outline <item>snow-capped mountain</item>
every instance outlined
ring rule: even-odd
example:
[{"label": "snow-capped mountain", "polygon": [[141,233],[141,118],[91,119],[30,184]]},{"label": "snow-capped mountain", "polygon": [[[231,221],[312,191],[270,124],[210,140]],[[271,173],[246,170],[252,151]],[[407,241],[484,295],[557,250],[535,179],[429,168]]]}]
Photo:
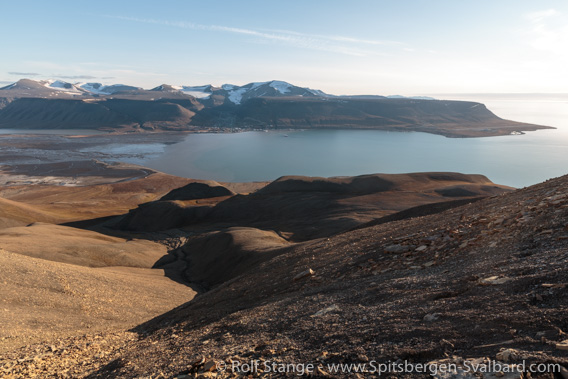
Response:
[{"label": "snow-capped mountain", "polygon": [[162,96],[179,95],[184,94],[206,101],[213,95],[218,95],[216,102],[224,102],[230,104],[238,105],[251,98],[264,97],[327,97],[332,96],[320,91],[296,86],[286,82],[276,80],[264,82],[253,82],[241,86],[229,84],[225,84],[220,87],[215,87],[211,85],[193,86],[184,85],[178,86],[163,84],[150,90],[145,90],[139,87],[120,84],[113,84],[107,85],[95,82],[85,82],[71,83],[59,80],[39,80],[23,79],[17,82],[2,88],[0,90],[16,90],[25,91],[24,94],[28,96],[50,97],[62,95],[79,96],[105,96],[122,94],[131,95],[151,94],[153,92],[159,92]]},{"label": "snow-capped mountain", "polygon": [[86,92],[86,91],[74,84],[66,82],[59,80],[43,80],[38,82],[43,85],[47,88],[52,89],[57,91],[61,91],[68,94],[81,94]]},{"label": "snow-capped mountain", "polygon": [[[96,82],[82,82],[72,83],[59,80],[40,80],[22,79],[17,82],[4,87],[0,90],[11,90],[27,96],[49,97],[108,96],[124,95],[129,97],[142,95],[151,100],[155,98],[167,98],[187,95],[197,99],[205,104],[207,103],[235,105],[239,105],[252,98],[265,97],[320,97],[331,98],[337,96],[327,94],[322,91],[303,87],[299,87],[284,81],[275,80],[263,82],[253,82],[241,86],[230,84],[224,84],[218,88],[212,85],[191,86],[187,85],[175,85],[164,84],[148,90],[139,87],[121,84],[104,84]],[[418,96],[408,97],[397,95],[386,96],[391,99],[402,99],[435,100],[430,97]],[[385,98],[382,96],[342,96],[342,98]],[[211,100],[211,95],[216,95],[215,100]],[[160,95],[155,95],[156,91]]]},{"label": "snow-capped mountain", "polygon": [[241,86],[230,84],[224,84],[220,87],[215,87],[211,85],[193,86],[172,86],[164,84],[153,89],[151,91],[173,92],[178,91],[196,98],[204,100],[209,99],[211,95],[215,94],[225,97],[230,103],[238,105],[251,98],[262,97],[307,96],[311,97],[316,96],[330,96],[321,91],[295,86],[289,83],[282,81],[273,80],[265,82],[254,82]]},{"label": "snow-capped mountain", "polygon": [[105,87],[103,84],[99,83],[85,83],[83,84],[79,84],[81,88],[85,90],[90,93],[99,94],[107,94],[101,90]]},{"label": "snow-capped mountain", "polygon": [[88,92],[93,94],[104,95],[111,95],[120,92],[130,92],[143,91],[143,89],[139,87],[131,86],[126,85],[122,84],[104,85],[100,83],[78,83],[79,87]]},{"label": "snow-capped mountain", "polygon": [[179,92],[179,88],[177,87],[166,84],[162,84],[162,85],[156,87],[150,90],[150,91],[159,92]]},{"label": "snow-capped mountain", "polygon": [[0,89],[0,128],[86,128],[103,129],[114,128],[128,130],[206,130],[219,128],[240,129],[322,128],[352,128],[430,132],[453,137],[462,136],[466,137],[509,134],[526,130],[535,130],[548,127],[513,122],[498,118],[482,104],[473,102],[430,100],[423,98],[414,98],[374,96],[340,96],[328,95],[320,91],[296,86],[282,81],[254,82],[242,86],[226,84],[216,88],[210,85],[198,86],[175,86],[164,84],[148,90],[137,87],[119,84],[106,85],[101,83],[70,83],[58,80],[37,80],[23,79]]},{"label": "snow-capped mountain", "polygon": [[59,80],[40,80],[22,79],[17,82],[2,88],[0,90],[5,90],[18,91],[24,94],[32,96],[36,95],[40,97],[64,95],[78,96],[99,95],[111,95],[120,92],[129,92],[144,91],[142,88],[120,84],[106,85],[99,83],[71,83]]},{"label": "snow-capped mountain", "polygon": [[0,89],[0,91],[9,91],[14,97],[20,97],[57,98],[65,98],[88,95],[89,93],[76,85],[58,80],[41,80],[39,81],[27,79],[23,79]]},{"label": "snow-capped mountain", "polygon": [[13,91],[20,90],[26,91],[27,90],[41,90],[46,89],[46,87],[40,83],[40,82],[28,79],[22,79],[17,82],[11,84],[7,86],[0,88],[0,90],[9,90]]},{"label": "snow-capped mountain", "polygon": [[298,87],[283,81],[272,80],[274,81],[262,82],[255,82],[240,86],[228,84],[224,84],[219,92],[225,92],[224,94],[229,101],[237,105],[251,98],[264,97],[277,97],[300,96],[304,97],[323,96],[328,96],[321,91],[302,87]]},{"label": "snow-capped mountain", "polygon": [[183,93],[200,99],[208,99],[212,94],[215,90],[219,90],[221,88],[214,87],[211,85],[205,85],[201,86],[184,86],[174,87]]}]

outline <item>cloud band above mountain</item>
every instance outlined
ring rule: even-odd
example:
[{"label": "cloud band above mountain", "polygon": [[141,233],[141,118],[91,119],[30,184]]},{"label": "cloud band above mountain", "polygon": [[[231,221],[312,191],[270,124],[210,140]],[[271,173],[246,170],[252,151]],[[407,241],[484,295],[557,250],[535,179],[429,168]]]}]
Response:
[{"label": "cloud band above mountain", "polygon": [[206,25],[189,22],[139,18],[123,16],[106,15],[105,17],[133,22],[167,26],[185,29],[222,32],[242,35],[256,37],[263,41],[269,41],[281,43],[299,48],[337,53],[347,55],[362,57],[380,54],[376,51],[368,47],[372,46],[401,46],[405,44],[397,41],[381,40],[369,40],[343,36],[310,34],[284,30],[271,30],[267,29],[259,30],[216,25]]}]

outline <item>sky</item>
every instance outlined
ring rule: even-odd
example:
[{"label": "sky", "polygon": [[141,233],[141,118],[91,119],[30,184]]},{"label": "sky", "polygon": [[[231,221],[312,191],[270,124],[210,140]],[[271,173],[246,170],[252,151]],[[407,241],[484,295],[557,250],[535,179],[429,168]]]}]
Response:
[{"label": "sky", "polygon": [[165,83],[174,85],[235,84],[273,80],[281,80],[333,94],[421,95],[447,93],[568,93],[568,1],[484,0],[350,0],[264,0],[260,1],[234,0],[88,1],[0,0],[0,33],[3,37],[0,49],[0,86],[22,79],[57,79],[72,82],[120,83],[149,88]]}]

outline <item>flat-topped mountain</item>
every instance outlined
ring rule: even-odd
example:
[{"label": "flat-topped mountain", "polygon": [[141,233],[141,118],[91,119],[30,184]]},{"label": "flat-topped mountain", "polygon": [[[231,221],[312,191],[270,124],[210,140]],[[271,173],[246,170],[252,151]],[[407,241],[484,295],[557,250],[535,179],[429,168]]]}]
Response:
[{"label": "flat-topped mountain", "polygon": [[149,90],[122,84],[104,85],[100,83],[69,83],[51,80],[37,81],[24,79],[0,89],[0,128],[48,129],[97,129],[113,131],[154,130],[176,130],[180,131],[203,130],[214,131],[218,130],[271,129],[350,128],[426,132],[452,137],[470,137],[515,134],[549,127],[500,119],[481,103],[458,101],[442,101],[429,98],[408,98],[400,96],[338,96],[276,80],[250,83],[242,86],[227,84],[217,87],[211,85],[195,86],[176,86],[164,84]]},{"label": "flat-topped mountain", "polygon": [[313,129],[317,128],[356,129],[372,129],[398,131],[414,131],[445,135],[449,137],[472,137],[510,134],[516,132],[542,129],[547,127],[501,119],[480,103],[460,101],[374,98],[334,97],[265,97],[253,98],[236,107],[232,104],[225,104],[215,107],[206,107],[195,116],[191,123],[211,127],[235,127],[245,129]]}]

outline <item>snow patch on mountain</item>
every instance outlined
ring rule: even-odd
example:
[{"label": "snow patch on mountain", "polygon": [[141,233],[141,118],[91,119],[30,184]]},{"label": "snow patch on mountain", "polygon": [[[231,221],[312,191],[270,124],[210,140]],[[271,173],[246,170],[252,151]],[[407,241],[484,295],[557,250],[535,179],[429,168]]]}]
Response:
[{"label": "snow patch on mountain", "polygon": [[243,95],[247,92],[247,88],[242,88],[231,90],[228,95],[229,100],[235,104],[240,104],[242,100]]},{"label": "snow patch on mountain", "polygon": [[230,84],[225,84],[221,86],[222,90],[226,91],[226,96],[229,101],[237,105],[251,98],[256,98],[264,96],[296,96],[300,97],[305,96],[312,96],[329,97],[324,92],[317,90],[312,90],[308,88],[298,87],[286,82],[277,80],[262,82],[253,82],[242,86],[238,86]]},{"label": "snow patch on mountain", "polygon": [[211,95],[211,93],[200,92],[198,91],[193,91],[183,90],[182,92],[185,94],[192,96],[199,99],[208,99]]},{"label": "snow patch on mountain", "polygon": [[126,91],[133,91],[142,90],[142,88],[122,84],[104,85],[100,83],[78,83],[78,86],[84,90],[89,92],[93,94],[102,95],[109,95],[113,94],[117,92]]},{"label": "snow patch on mountain", "polygon": [[174,88],[178,89],[179,90],[183,93],[200,99],[206,99],[210,97],[212,93],[211,89],[211,85],[206,85],[202,86],[175,86]]},{"label": "snow patch on mountain", "polygon": [[117,92],[132,91],[143,90],[142,88],[121,84],[112,84],[114,85],[104,86],[101,90],[107,93],[113,94]]},{"label": "snow patch on mountain", "polygon": [[270,82],[269,86],[273,88],[282,94],[290,93],[292,85],[286,82],[280,81],[273,81],[271,82]]},{"label": "snow patch on mountain", "polygon": [[71,83],[66,82],[59,80],[53,80],[45,80],[39,81],[40,84],[49,89],[59,91],[68,94],[75,95],[84,93],[85,91]]},{"label": "snow patch on mountain", "polygon": [[410,96],[410,97],[399,95],[390,95],[385,97],[392,99],[406,99],[425,100],[436,100],[436,99],[431,97],[425,96]]},{"label": "snow patch on mountain", "polygon": [[316,90],[308,88],[305,88],[314,95],[316,96],[327,97],[332,97],[335,95],[330,95],[320,90]]},{"label": "snow patch on mountain", "polygon": [[250,89],[255,89],[259,87],[268,83],[269,82],[254,82],[249,84],[251,85]]},{"label": "snow patch on mountain", "polygon": [[[240,86],[232,84],[224,84],[219,88],[211,85],[191,86],[175,86],[164,84],[149,90],[163,92],[178,92],[200,99],[208,99],[214,94],[224,95],[228,102],[238,105],[253,98],[288,96],[299,97],[306,96],[331,97],[322,91],[301,87],[279,80],[259,82],[253,82]],[[141,88],[122,84],[104,84],[96,82],[81,82],[71,83],[60,80],[30,80],[26,79],[8,86],[1,89],[8,89],[12,88],[21,89],[28,86],[30,90],[47,88],[53,92],[43,95],[56,96],[64,94],[76,96],[82,95],[107,96],[122,93],[134,94],[145,90]]]},{"label": "snow patch on mountain", "polygon": [[9,85],[2,88],[0,88],[2,90],[7,90],[12,88],[16,86],[17,84],[18,83],[13,83]]},{"label": "snow patch on mountain", "polygon": [[79,86],[85,90],[91,93],[98,94],[107,95],[105,94],[109,94],[103,90],[105,87],[103,84],[99,83],[80,83]]}]

